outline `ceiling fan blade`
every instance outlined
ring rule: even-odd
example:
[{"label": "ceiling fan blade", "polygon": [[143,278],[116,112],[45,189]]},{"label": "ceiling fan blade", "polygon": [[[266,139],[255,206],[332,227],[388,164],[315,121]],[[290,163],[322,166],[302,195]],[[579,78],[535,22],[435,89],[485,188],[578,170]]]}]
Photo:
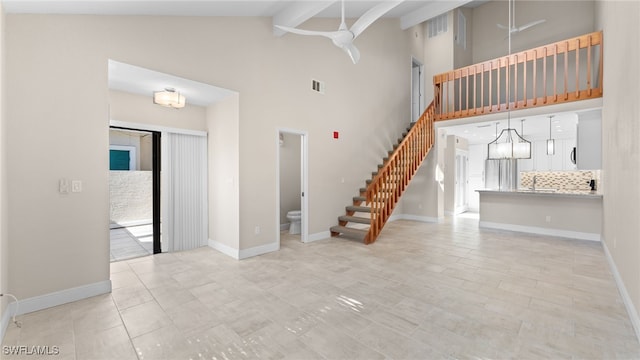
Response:
[{"label": "ceiling fan blade", "polygon": [[388,1],[378,5],[373,8],[369,10],[364,14],[354,23],[350,29],[354,36],[354,39],[360,35],[363,31],[379,18],[389,11],[404,1],[402,0],[396,0],[392,1]]},{"label": "ceiling fan blade", "polygon": [[523,25],[517,28],[517,30],[518,32],[523,31],[527,29],[542,23],[546,22],[546,19],[542,19],[540,20],[534,21],[530,23]]},{"label": "ceiling fan blade", "polygon": [[509,29],[508,28],[508,27],[504,25],[497,23],[499,24],[496,24],[498,28],[505,30]]},{"label": "ceiling fan blade", "polygon": [[307,30],[289,27],[279,25],[275,25],[276,28],[292,33],[301,35],[320,36],[326,37],[330,39],[334,39],[341,32],[335,31],[319,31]]},{"label": "ceiling fan blade", "polygon": [[354,64],[357,64],[360,58],[360,53],[353,43],[345,44],[342,48],[349,56]]}]

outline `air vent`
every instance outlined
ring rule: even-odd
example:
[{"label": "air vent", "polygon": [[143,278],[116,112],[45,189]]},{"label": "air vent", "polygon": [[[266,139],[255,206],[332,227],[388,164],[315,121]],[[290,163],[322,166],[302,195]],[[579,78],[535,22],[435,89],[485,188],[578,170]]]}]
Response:
[{"label": "air vent", "polygon": [[324,94],[325,92],[325,83],[318,80],[312,79],[312,90],[321,94]]}]

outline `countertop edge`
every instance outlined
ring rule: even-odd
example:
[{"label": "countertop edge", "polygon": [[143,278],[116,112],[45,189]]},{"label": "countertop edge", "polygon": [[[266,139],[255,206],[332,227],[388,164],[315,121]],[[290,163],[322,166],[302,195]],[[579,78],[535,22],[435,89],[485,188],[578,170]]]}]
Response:
[{"label": "countertop edge", "polygon": [[568,197],[583,198],[602,199],[604,194],[597,192],[593,193],[589,192],[581,193],[568,193],[560,191],[556,192],[541,191],[515,190],[510,190],[506,191],[487,189],[474,190],[479,193],[487,193],[505,195],[514,195],[518,196],[527,195],[535,196],[558,197]]}]

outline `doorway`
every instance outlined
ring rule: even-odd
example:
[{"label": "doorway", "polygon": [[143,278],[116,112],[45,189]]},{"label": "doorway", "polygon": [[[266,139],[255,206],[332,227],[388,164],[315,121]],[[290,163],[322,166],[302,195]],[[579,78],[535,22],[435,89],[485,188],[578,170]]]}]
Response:
[{"label": "doorway", "polygon": [[422,114],[425,108],[424,95],[424,68],[423,64],[414,58],[412,58],[411,71],[411,122],[416,122]]},{"label": "doorway", "polygon": [[109,168],[110,174],[110,261],[117,261],[155,254],[161,252],[160,174],[161,136],[160,132],[129,128],[110,126]]},{"label": "doorway", "polygon": [[469,181],[468,170],[468,161],[469,155],[467,151],[457,149],[455,157],[455,199],[454,214],[460,214],[468,211],[469,206],[468,185]]},{"label": "doorway", "polygon": [[287,129],[277,129],[276,137],[277,155],[276,219],[278,244],[282,244],[283,238],[304,243],[308,241],[308,135],[306,131]]}]

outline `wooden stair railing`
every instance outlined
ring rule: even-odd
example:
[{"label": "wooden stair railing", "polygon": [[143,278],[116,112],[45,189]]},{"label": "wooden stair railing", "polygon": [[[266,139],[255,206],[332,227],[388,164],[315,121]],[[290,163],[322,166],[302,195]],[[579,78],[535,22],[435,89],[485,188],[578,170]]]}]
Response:
[{"label": "wooden stair railing", "polygon": [[[372,174],[372,179],[367,181],[367,188],[360,188],[360,196],[353,197],[353,206],[346,206],[346,215],[338,217],[339,225],[331,228],[331,236],[344,235],[360,239],[369,244],[375,241],[392,213],[398,201],[435,142],[434,122],[439,121],[542,106],[603,97],[603,52],[602,31],[581,36],[444,73],[434,77],[434,99],[416,123],[403,136],[377,171]],[[563,91],[558,91],[558,64],[563,67]],[[511,86],[514,95],[511,102],[506,101],[506,84]],[[368,213],[367,217],[355,216],[356,213]],[[347,223],[354,223],[359,227],[347,227]],[[597,86],[592,82],[597,76]],[[569,69],[570,61],[575,69]],[[553,72],[547,70],[552,67]]]},{"label": "wooden stair railing", "polygon": [[[603,89],[603,35],[600,31],[565,40],[454,70],[434,76],[434,96],[436,120],[446,120],[542,106],[602,97]],[[508,83],[512,87],[511,102],[506,99],[506,87]]]},{"label": "wooden stair railing", "polygon": [[372,181],[367,188],[366,198],[371,208],[371,221],[368,236],[365,240],[366,244],[374,242],[391,215],[397,203],[435,142],[434,130],[435,110],[433,101],[418,120],[411,130]]},{"label": "wooden stair railing", "polygon": [[[346,215],[338,218],[340,225],[331,228],[332,237],[340,234],[361,239],[367,244],[373,243],[380,233],[404,191],[422,163],[435,141],[434,132],[434,103],[432,102],[399,142],[395,149],[389,152],[389,156],[373,175],[372,179],[367,181],[367,188],[360,188],[360,196],[353,198],[353,205],[346,207]],[[355,228],[344,226],[349,222],[358,224],[369,225],[368,229]],[[369,213],[369,217],[354,216],[355,213]],[[361,206],[362,202],[370,206]]]}]

